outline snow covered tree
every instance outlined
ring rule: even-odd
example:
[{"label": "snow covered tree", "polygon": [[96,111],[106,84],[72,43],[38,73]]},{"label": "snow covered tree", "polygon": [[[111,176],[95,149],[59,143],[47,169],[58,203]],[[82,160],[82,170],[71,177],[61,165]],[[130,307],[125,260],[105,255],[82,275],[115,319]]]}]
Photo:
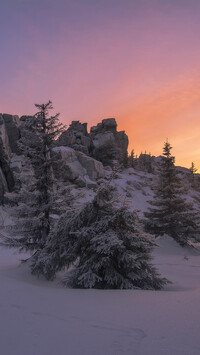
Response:
[{"label": "snow covered tree", "polygon": [[22,136],[19,143],[20,150],[29,160],[34,170],[33,177],[29,185],[23,185],[21,189],[15,198],[17,206],[15,209],[14,215],[17,220],[16,225],[12,226],[12,233],[14,237],[7,238],[6,243],[11,246],[15,246],[23,250],[39,251],[44,247],[51,228],[51,209],[55,202],[54,190],[52,172],[52,167],[53,159],[51,156],[51,150],[54,144],[54,141],[65,128],[59,121],[59,113],[54,116],[49,116],[49,111],[53,108],[50,100],[47,104],[35,105],[39,111],[32,117],[28,117],[23,123],[22,132]]},{"label": "snow covered tree", "polygon": [[144,214],[148,218],[146,224],[146,230],[156,235],[157,236],[167,234],[174,238],[177,242],[183,246],[187,244],[190,237],[195,237],[198,230],[196,222],[197,217],[192,204],[187,202],[183,195],[182,185],[175,166],[175,157],[171,155],[171,151],[172,147],[168,141],[164,142],[163,154],[159,166],[159,175],[157,183],[155,187],[155,193],[154,200],[150,201],[150,203],[153,207],[149,208],[149,211]]},{"label": "snow covered tree", "polygon": [[151,264],[151,251],[155,244],[151,236],[143,232],[141,223],[139,221],[136,213],[131,213],[125,207],[117,208],[113,207],[111,199],[111,190],[109,186],[103,186],[97,193],[93,201],[88,203],[79,211],[70,215],[62,216],[54,230],[50,235],[46,244],[32,270],[37,275],[43,275],[48,279],[52,280],[55,276],[56,272],[64,268],[70,268],[73,264],[72,270],[67,272],[64,283],[74,288],[120,289],[160,289],[163,285],[167,283],[167,280],[160,277],[156,270]]}]

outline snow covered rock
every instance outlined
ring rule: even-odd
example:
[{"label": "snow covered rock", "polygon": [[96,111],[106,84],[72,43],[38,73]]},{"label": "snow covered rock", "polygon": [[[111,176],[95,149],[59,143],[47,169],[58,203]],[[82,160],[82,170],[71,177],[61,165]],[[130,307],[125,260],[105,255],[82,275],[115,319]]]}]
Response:
[{"label": "snow covered rock", "polygon": [[67,147],[59,146],[61,147],[57,147],[53,148],[53,153],[55,156],[57,160],[54,162],[53,166],[55,177],[59,180],[64,182],[77,180],[76,179],[80,176],[82,176],[86,175],[86,171],[83,167],[78,160],[74,149]]},{"label": "snow covered rock", "polygon": [[77,182],[77,186],[82,186],[87,185],[87,179],[95,181],[100,178],[104,178],[104,169],[102,163],[88,156],[81,152],[75,150],[69,147],[60,146],[53,148],[53,153],[56,158],[56,160],[53,165],[55,177],[59,180],[65,182],[70,181]]},{"label": "snow covered rock", "polygon": [[86,169],[87,173],[87,174],[91,180],[96,180],[100,178],[104,178],[104,169],[102,163],[82,153],[77,151],[76,154],[78,160],[82,166]]}]

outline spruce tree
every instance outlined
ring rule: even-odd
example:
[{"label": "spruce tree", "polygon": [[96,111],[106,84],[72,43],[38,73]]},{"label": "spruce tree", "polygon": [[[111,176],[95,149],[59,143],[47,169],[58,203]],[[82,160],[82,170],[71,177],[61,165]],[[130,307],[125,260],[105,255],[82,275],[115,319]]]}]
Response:
[{"label": "spruce tree", "polygon": [[136,166],[136,159],[134,151],[134,149],[132,149],[129,157],[129,166],[133,168]]},{"label": "spruce tree", "polygon": [[29,117],[23,121],[21,129],[22,136],[19,142],[19,146],[22,154],[26,156],[27,159],[33,168],[34,174],[29,184],[22,184],[20,191],[14,195],[7,196],[16,206],[13,214],[17,223],[11,227],[12,236],[6,239],[5,244],[17,247],[21,250],[38,252],[44,248],[46,241],[51,229],[52,220],[51,215],[51,210],[55,203],[54,185],[52,173],[52,167],[53,159],[51,155],[51,151],[54,145],[54,141],[65,128],[59,121],[59,114],[50,117],[49,112],[53,107],[50,100],[45,104],[39,105],[35,105],[38,111],[33,117]]},{"label": "spruce tree", "polygon": [[46,246],[42,251],[34,266],[33,272],[38,275],[43,275],[48,279],[53,279],[58,271],[64,268],[72,267],[71,271],[67,273],[63,283],[74,288],[120,289],[160,289],[168,281],[160,277],[156,270],[151,264],[151,251],[155,244],[151,236],[143,232],[142,226],[136,214],[128,211],[125,207],[119,208],[113,207],[111,196],[111,191],[109,186],[103,186],[97,193],[93,201],[88,203],[76,213],[63,215],[54,230],[49,236]]},{"label": "spruce tree", "polygon": [[155,187],[155,191],[154,200],[150,201],[150,205],[154,206],[149,208],[149,212],[144,213],[147,218],[146,225],[146,230],[156,235],[157,236],[167,234],[174,238],[177,242],[183,246],[188,244],[189,238],[194,237],[198,231],[196,222],[197,218],[192,204],[187,202],[183,195],[183,191],[180,177],[178,175],[175,165],[175,157],[171,155],[171,151],[172,147],[168,141],[164,142],[163,154],[159,166],[159,174],[157,184]]},{"label": "spruce tree", "polygon": [[198,169],[196,168],[194,163],[192,161],[191,165],[190,170],[189,168],[191,175],[191,184],[193,188],[197,188],[198,190],[199,184],[199,176],[196,174]]},{"label": "spruce tree", "polygon": [[195,166],[194,162],[192,162],[191,165],[190,169],[189,169],[192,175],[193,177],[194,175],[197,171],[198,170]]}]

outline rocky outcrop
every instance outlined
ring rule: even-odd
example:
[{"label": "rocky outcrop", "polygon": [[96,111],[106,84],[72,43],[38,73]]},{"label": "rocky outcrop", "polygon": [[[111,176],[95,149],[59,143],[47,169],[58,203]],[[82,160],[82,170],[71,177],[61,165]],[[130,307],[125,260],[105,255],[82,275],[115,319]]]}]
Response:
[{"label": "rocky outcrop", "polygon": [[75,150],[69,147],[65,147],[61,146],[62,147],[57,147],[53,148],[53,155],[54,159],[53,168],[54,174],[56,178],[57,179],[63,182],[74,181],[80,176],[82,176],[86,175],[86,171],[80,163],[77,158]]},{"label": "rocky outcrop", "polygon": [[127,154],[128,138],[124,131],[117,132],[117,124],[114,118],[103,119],[98,125],[91,128],[90,134],[88,134],[87,129],[87,124],[82,124],[78,121],[73,121],[67,130],[63,132],[57,141],[57,146],[67,146],[72,148],[77,151],[83,152],[84,154],[89,155],[96,159],[100,161],[105,165],[112,165],[116,163],[123,163],[124,159]]},{"label": "rocky outcrop", "polygon": [[60,146],[67,146],[72,148],[77,151],[80,151],[86,154],[89,154],[89,152],[91,145],[91,140],[88,134],[87,129],[87,123],[82,124],[78,121],[72,121],[71,125],[69,127],[66,131],[62,133],[57,141],[57,145]]},{"label": "rocky outcrop", "polygon": [[117,124],[115,118],[110,118],[104,119],[101,123],[96,126],[92,127],[91,130],[90,136],[92,140],[93,147],[92,154],[95,159],[99,160],[105,165],[113,165],[116,163],[123,163],[125,158],[127,155],[128,141],[128,137],[124,131],[117,132]]},{"label": "rocky outcrop", "polygon": [[[120,132],[117,131],[117,124],[114,118],[105,119],[96,126],[91,128],[90,134],[87,130],[87,124],[77,121],[73,121],[67,130],[61,134],[55,145],[53,152],[56,158],[54,165],[54,173],[56,178],[62,182],[74,182],[80,187],[87,186],[93,189],[97,184],[98,179],[104,178],[104,168],[102,164],[111,166],[115,164],[122,163],[127,153],[128,142],[128,138],[124,131]],[[31,116],[22,116],[19,120],[18,116],[7,114],[0,114],[0,202],[2,202],[5,191],[13,191],[14,187],[18,190],[20,187],[20,180],[23,176],[26,180],[32,177],[30,167],[26,173],[24,169],[26,164],[23,160],[18,147],[19,138],[27,135],[27,130],[25,126],[26,121],[31,119]]]},{"label": "rocky outcrop", "polygon": [[104,177],[104,169],[102,163],[88,156],[81,152],[75,150],[69,147],[60,146],[53,148],[53,152],[54,160],[53,168],[55,177],[60,181],[65,182],[72,182],[76,184],[80,187],[86,186],[91,187],[96,187],[96,181]]}]

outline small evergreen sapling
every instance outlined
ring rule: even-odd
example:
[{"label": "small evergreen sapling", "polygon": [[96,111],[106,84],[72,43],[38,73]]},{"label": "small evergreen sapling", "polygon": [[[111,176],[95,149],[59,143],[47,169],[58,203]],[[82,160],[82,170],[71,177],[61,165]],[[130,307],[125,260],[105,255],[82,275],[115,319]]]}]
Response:
[{"label": "small evergreen sapling", "polygon": [[167,283],[167,280],[160,277],[156,270],[151,264],[151,252],[155,244],[152,237],[142,231],[142,226],[138,219],[136,213],[131,213],[124,207],[116,209],[112,206],[110,186],[107,186],[100,189],[92,202],[88,203],[78,212],[69,218],[69,214],[62,216],[54,232],[49,236],[48,241],[33,269],[33,273],[39,275],[43,274],[48,279],[53,279],[58,271],[64,268],[68,268],[73,265],[72,270],[67,272],[64,283],[74,288],[120,289],[160,289],[163,285]]}]

